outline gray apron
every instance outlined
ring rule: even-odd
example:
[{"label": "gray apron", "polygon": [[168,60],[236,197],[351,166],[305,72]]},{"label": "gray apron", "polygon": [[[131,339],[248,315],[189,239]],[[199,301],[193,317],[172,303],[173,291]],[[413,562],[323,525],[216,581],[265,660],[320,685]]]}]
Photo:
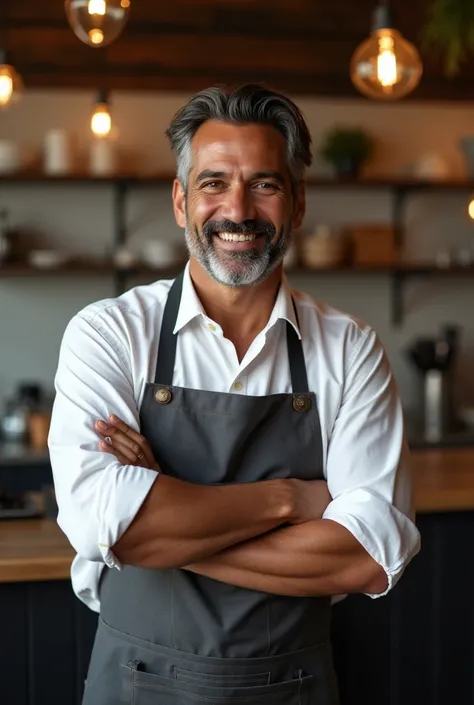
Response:
[{"label": "gray apron", "polygon": [[[284,597],[236,587],[180,569],[156,570],[125,566],[120,570],[104,568],[100,589],[101,612],[82,705],[237,705],[337,705],[338,698],[329,639],[331,609],[328,597]],[[286,323],[287,348],[293,393],[256,397],[179,388],[172,385],[177,339],[173,332],[181,298],[182,275],[172,285],[165,308],[159,344],[155,381],[147,384],[140,413],[141,432],[145,435],[164,474],[202,485],[260,481],[276,478],[323,479],[322,441],[315,394],[309,392],[302,345],[291,323]]]}]

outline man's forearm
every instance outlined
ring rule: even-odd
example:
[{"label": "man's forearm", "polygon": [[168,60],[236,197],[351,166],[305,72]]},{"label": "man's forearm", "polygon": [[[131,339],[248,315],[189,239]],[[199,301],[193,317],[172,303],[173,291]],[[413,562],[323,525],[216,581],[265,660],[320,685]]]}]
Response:
[{"label": "man's forearm", "polygon": [[186,566],[188,570],[220,581],[246,588],[274,594],[298,596],[331,595],[364,592],[375,594],[383,592],[387,586],[387,578],[385,573],[346,528],[330,520],[319,520],[280,529],[269,534],[252,540],[224,551],[220,554],[198,563]]},{"label": "man's forearm", "polygon": [[293,510],[291,482],[280,480],[224,486],[203,486],[188,483],[160,474],[157,478],[134,521],[112,549],[122,563],[151,568],[165,568],[178,567],[218,553],[229,547],[266,533],[290,520]]}]

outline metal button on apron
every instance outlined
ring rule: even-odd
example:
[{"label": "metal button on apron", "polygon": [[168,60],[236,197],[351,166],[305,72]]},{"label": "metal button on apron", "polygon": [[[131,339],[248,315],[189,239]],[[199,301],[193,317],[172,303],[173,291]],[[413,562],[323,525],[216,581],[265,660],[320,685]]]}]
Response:
[{"label": "metal button on apron", "polygon": [[169,389],[165,388],[160,388],[155,394],[155,398],[158,403],[162,404],[166,404],[170,402],[172,397],[172,395]]},{"label": "metal button on apron", "polygon": [[294,395],[293,400],[293,406],[296,411],[300,412],[304,412],[308,411],[311,407],[311,400],[309,395]]}]

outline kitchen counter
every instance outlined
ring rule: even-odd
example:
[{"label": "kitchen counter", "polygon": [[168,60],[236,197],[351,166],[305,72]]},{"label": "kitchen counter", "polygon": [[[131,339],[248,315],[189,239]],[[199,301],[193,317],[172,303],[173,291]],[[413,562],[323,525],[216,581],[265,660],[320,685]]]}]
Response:
[{"label": "kitchen counter", "polygon": [[0,522],[0,583],[15,582],[49,581],[69,578],[71,562],[75,554],[72,548],[54,520],[48,519],[30,519],[26,520],[5,520]]},{"label": "kitchen counter", "polygon": [[417,513],[474,511],[474,448],[454,448],[450,449],[420,450],[412,450],[413,485],[414,501]]},{"label": "kitchen counter", "polygon": [[[0,523],[0,583],[61,580],[69,579],[71,562],[75,553],[54,520],[49,519],[31,520],[6,520]],[[448,512],[474,511],[474,448],[458,449],[426,450],[413,451],[413,486],[416,511],[420,514]]]}]

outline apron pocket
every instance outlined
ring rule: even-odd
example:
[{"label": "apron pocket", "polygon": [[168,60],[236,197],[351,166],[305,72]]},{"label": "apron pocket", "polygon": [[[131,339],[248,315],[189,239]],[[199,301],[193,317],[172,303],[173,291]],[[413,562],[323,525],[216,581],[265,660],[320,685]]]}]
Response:
[{"label": "apron pocket", "polygon": [[[310,705],[314,700],[312,689],[314,682],[313,676],[303,676],[297,679],[269,685],[255,686],[226,686],[222,687],[206,685],[209,681],[188,682],[181,680],[168,678],[138,670],[138,662],[132,662],[124,667],[131,684],[131,704],[136,705],[155,705],[162,702],[168,705],[233,705],[237,702],[247,705],[259,704],[272,705]],[[201,674],[193,672],[192,676],[214,679],[213,674]],[[236,676],[245,680],[247,676]],[[250,678],[256,675],[250,673]],[[227,683],[227,676],[223,676]]]}]

